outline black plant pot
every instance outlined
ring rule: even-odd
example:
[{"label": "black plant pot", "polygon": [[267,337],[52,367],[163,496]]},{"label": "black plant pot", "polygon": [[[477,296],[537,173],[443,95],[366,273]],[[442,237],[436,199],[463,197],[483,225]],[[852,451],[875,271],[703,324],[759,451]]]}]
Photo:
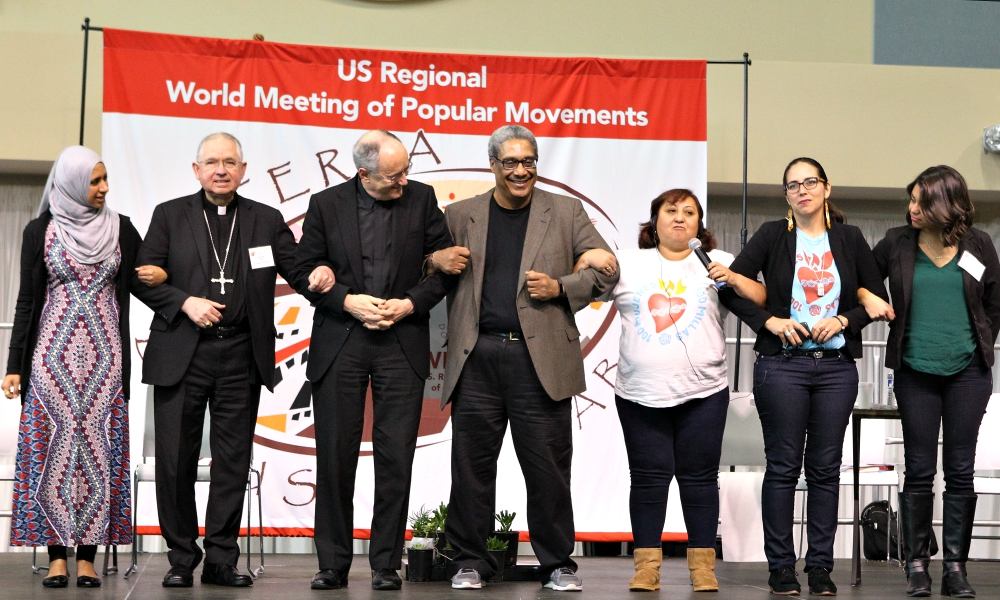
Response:
[{"label": "black plant pot", "polygon": [[436,565],[443,565],[445,561],[443,554],[447,546],[447,542],[445,533],[440,531],[435,534],[435,547],[437,551],[435,554],[435,559],[434,561]]},{"label": "black plant pot", "polygon": [[407,580],[413,582],[426,582],[431,580],[431,573],[433,565],[434,553],[433,549],[411,549],[407,551],[408,562],[407,575]]},{"label": "black plant pot", "polygon": [[498,568],[496,572],[490,580],[494,582],[502,582],[504,573],[507,550],[490,550],[489,553],[498,563]]},{"label": "black plant pot", "polygon": [[518,551],[518,547],[519,531],[511,531],[509,532],[493,532],[492,535],[503,541],[507,541],[508,544],[506,552],[506,557],[504,563],[506,567],[513,567],[517,565]]}]

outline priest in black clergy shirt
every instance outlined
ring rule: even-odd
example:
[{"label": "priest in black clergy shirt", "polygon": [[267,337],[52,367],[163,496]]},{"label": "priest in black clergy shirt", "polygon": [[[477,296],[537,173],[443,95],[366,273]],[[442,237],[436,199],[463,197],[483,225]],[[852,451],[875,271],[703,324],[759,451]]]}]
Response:
[{"label": "priest in black clergy shirt", "polygon": [[237,542],[261,386],[273,390],[275,366],[274,292],[277,273],[314,303],[333,286],[333,272],[326,263],[319,263],[299,281],[291,277],[295,248],[294,237],[278,210],[236,194],[246,169],[240,142],[228,133],[216,133],[202,139],[192,168],[203,189],[156,206],[136,264],[160,266],[170,277],[143,301],[155,312],[143,362],[143,382],[154,386],[156,496],[160,528],[169,548],[170,570],[162,581],[164,587],[190,587],[203,553],[196,542],[199,531],[194,489],[206,406],[210,412],[211,480],[205,523],[205,562],[200,582],[233,587],[252,586],[252,579],[235,568],[240,552]]},{"label": "priest in black clergy shirt", "polygon": [[409,157],[401,142],[389,132],[378,130],[365,133],[354,146],[353,156],[358,172],[353,179],[318,193],[311,198],[297,252],[294,276],[303,277],[325,263],[332,265],[337,281],[315,306],[307,376],[312,384],[317,460],[315,519],[315,538],[320,570],[310,583],[314,590],[345,587],[353,556],[353,501],[367,390],[371,384],[373,403],[374,502],[369,555],[373,589],[401,589],[399,570],[406,524],[412,464],[423,402],[424,385],[429,373],[429,313],[446,295],[445,276],[438,272],[424,278],[424,256],[453,245],[432,187],[408,179]]}]

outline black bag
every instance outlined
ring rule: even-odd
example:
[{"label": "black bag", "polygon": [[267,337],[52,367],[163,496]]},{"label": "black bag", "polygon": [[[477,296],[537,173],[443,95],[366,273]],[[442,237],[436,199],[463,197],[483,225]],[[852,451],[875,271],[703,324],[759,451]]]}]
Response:
[{"label": "black bag", "polygon": [[[860,517],[860,525],[863,531],[863,553],[866,560],[883,561],[887,560],[887,554],[886,543],[889,542],[888,557],[899,560],[897,549],[900,543],[897,513],[892,509],[887,500],[871,502],[863,510]],[[932,529],[929,553],[930,557],[936,555],[939,550],[935,535]]]}]

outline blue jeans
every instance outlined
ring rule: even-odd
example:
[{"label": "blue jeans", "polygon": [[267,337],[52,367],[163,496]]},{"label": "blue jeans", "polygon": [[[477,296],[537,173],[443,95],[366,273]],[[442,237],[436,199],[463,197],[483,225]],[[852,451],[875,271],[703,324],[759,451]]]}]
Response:
[{"label": "blue jeans", "polygon": [[894,390],[897,398],[903,432],[905,467],[904,491],[908,493],[931,493],[936,472],[939,430],[943,430],[942,458],[946,493],[960,495],[974,495],[974,466],[979,429],[993,389],[992,371],[977,354],[966,368],[958,373],[948,376],[934,375],[913,370],[905,366],[897,371]]},{"label": "blue jeans", "polygon": [[729,390],[725,389],[705,397],[692,400],[673,407],[659,408],[644,406],[616,395],[616,403],[626,445],[631,479],[629,507],[635,548],[660,548],[670,483],[676,474],[688,537],[688,546],[692,548],[715,548],[719,513],[718,471],[729,400]]},{"label": "blue jeans", "polygon": [[769,570],[795,565],[796,557],[793,539],[794,493],[802,469],[804,456],[806,481],[808,485],[807,516],[808,551],[805,559],[807,572],[817,567],[833,570],[833,545],[837,529],[840,469],[844,436],[858,391],[858,373],[854,361],[845,357],[820,358],[779,355],[758,357],[754,370],[754,386],[755,400],[762,426],[767,465],[762,490],[762,509],[765,549]]}]

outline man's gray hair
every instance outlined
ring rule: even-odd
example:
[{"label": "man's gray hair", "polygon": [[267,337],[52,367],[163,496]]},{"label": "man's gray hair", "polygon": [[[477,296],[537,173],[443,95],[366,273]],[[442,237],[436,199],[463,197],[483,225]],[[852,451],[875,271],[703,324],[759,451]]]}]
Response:
[{"label": "man's gray hair", "polygon": [[536,140],[532,132],[528,129],[520,125],[504,125],[494,131],[490,137],[488,144],[488,157],[498,159],[500,148],[505,142],[512,140],[529,140],[536,158],[538,158],[538,148]]},{"label": "man's gray hair", "polygon": [[401,143],[398,137],[386,130],[374,130],[378,135],[370,135],[371,132],[365,134],[354,145],[352,153],[355,166],[359,169],[364,168],[370,172],[377,172],[380,152],[383,143],[389,138],[393,139]]},{"label": "man's gray hair", "polygon": [[202,139],[198,146],[196,154],[196,162],[200,163],[203,146],[206,142],[217,139],[225,139],[234,143],[238,152],[240,162],[243,163],[243,152],[241,143],[236,137],[231,134],[224,132],[217,132],[209,135]]}]

